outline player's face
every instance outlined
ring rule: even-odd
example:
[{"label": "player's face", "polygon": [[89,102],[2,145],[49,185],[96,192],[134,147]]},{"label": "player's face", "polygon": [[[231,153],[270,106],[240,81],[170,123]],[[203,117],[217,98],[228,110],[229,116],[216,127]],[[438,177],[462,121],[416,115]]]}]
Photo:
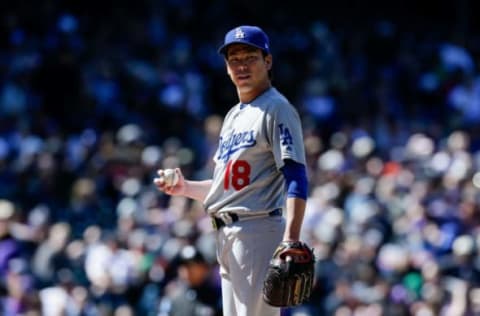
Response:
[{"label": "player's face", "polygon": [[244,94],[251,95],[251,97],[256,97],[256,94],[263,92],[270,84],[268,72],[271,68],[272,64],[272,58],[270,54],[264,57],[261,50],[248,45],[240,44],[233,44],[228,48],[226,60],[227,70],[230,77],[240,94]]}]

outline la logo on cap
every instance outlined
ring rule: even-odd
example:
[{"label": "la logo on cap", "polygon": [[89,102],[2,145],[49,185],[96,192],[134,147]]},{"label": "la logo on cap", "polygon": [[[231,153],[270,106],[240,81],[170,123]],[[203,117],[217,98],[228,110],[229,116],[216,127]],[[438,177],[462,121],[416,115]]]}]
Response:
[{"label": "la logo on cap", "polygon": [[237,28],[235,32],[235,38],[238,39],[243,39],[245,37],[245,33],[240,29],[242,28]]}]

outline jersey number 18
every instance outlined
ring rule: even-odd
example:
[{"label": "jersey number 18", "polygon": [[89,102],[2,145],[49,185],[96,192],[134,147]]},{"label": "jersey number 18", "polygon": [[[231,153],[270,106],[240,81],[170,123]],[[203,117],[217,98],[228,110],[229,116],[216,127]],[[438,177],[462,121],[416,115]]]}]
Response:
[{"label": "jersey number 18", "polygon": [[230,188],[230,184],[236,191],[240,190],[244,187],[250,183],[250,176],[251,168],[248,162],[244,160],[237,160],[233,161],[231,160],[227,162],[224,178],[224,189],[227,190]]}]

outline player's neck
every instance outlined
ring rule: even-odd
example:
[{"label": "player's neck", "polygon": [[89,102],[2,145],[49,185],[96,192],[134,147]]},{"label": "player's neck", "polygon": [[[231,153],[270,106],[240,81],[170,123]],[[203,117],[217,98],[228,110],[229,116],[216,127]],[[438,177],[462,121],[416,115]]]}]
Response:
[{"label": "player's neck", "polygon": [[267,90],[271,88],[272,86],[270,81],[267,81],[263,84],[251,89],[245,90],[238,88],[237,89],[238,96],[241,103],[245,103],[245,104],[249,103],[265,92]]}]

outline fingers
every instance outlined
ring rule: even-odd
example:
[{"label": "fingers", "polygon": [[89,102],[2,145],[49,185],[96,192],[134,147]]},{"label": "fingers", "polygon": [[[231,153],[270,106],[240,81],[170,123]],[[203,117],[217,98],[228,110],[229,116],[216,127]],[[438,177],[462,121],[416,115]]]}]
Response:
[{"label": "fingers", "polygon": [[[176,185],[168,185],[166,181],[166,178],[165,169],[158,169],[157,172],[157,177],[153,178],[153,182],[158,189],[163,192],[167,194],[172,195],[175,193],[175,189]],[[177,175],[181,176],[180,168],[176,168],[174,169],[177,174]]]},{"label": "fingers", "polygon": [[165,186],[164,192],[170,195],[173,195],[174,193],[174,186]]},{"label": "fingers", "polygon": [[153,179],[154,184],[158,187],[163,187],[165,185],[165,181],[164,181],[163,177],[158,177]]},{"label": "fingers", "polygon": [[165,192],[166,188],[165,183],[165,179],[163,175],[164,173],[163,169],[160,169],[156,171],[158,176],[153,179],[153,182],[157,188],[161,191]]},{"label": "fingers", "polygon": [[164,170],[162,169],[158,169],[157,172],[158,177],[154,178],[154,180],[153,181],[156,186],[160,188],[164,186],[165,184],[165,180],[163,176],[164,176]]}]

